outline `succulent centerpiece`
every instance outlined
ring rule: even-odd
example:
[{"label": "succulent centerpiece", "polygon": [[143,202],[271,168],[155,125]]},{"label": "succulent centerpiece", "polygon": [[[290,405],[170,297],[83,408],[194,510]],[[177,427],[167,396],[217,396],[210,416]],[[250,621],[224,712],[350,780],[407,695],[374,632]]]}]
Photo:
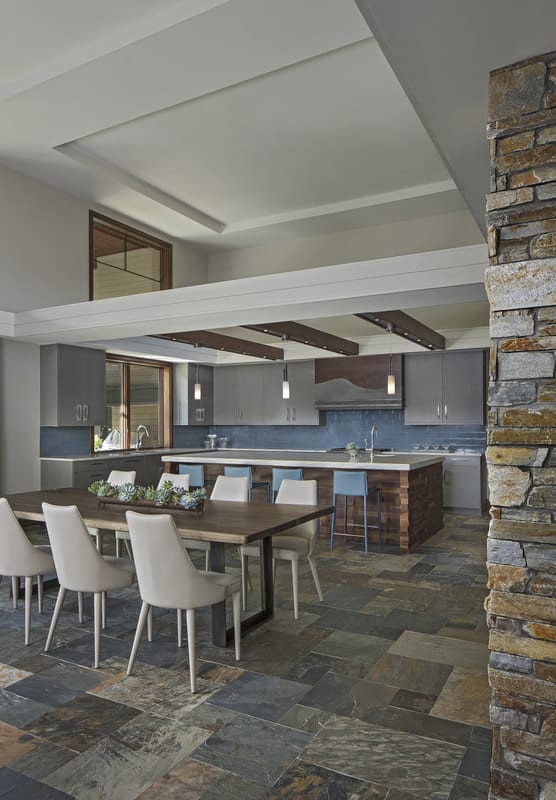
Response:
[{"label": "succulent centerpiece", "polygon": [[205,488],[199,488],[192,491],[188,491],[169,480],[162,483],[160,487],[149,486],[145,487],[129,483],[115,486],[106,481],[94,481],[88,488],[90,492],[98,497],[100,503],[120,503],[130,505],[139,505],[175,508],[201,511],[207,494]]},{"label": "succulent centerpiece", "polygon": [[350,460],[356,460],[360,449],[356,442],[348,442],[345,447],[348,454]]}]

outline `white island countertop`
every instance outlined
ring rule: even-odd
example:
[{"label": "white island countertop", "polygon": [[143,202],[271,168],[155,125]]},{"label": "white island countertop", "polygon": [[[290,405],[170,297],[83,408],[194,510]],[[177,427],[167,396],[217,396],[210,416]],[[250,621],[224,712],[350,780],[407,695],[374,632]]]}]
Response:
[{"label": "white island countertop", "polygon": [[442,455],[430,453],[392,453],[375,454],[372,460],[369,452],[362,450],[355,461],[350,460],[347,453],[341,452],[313,451],[240,449],[224,448],[222,449],[205,449],[201,451],[191,452],[184,451],[180,454],[162,455],[162,461],[168,463],[208,464],[207,463],[280,467],[308,467],[328,469],[335,469],[411,471],[444,461]]}]

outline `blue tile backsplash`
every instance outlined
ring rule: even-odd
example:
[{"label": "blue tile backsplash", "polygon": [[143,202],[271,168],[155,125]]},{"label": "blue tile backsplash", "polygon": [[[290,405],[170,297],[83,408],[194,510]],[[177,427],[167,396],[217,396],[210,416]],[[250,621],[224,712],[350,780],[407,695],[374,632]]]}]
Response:
[{"label": "blue tile backsplash", "polygon": [[389,448],[401,451],[411,451],[418,446],[448,446],[482,452],[486,445],[486,430],[484,425],[455,425],[405,426],[403,420],[403,409],[356,409],[320,411],[320,426],[210,426],[203,428],[174,427],[174,446],[193,446],[202,445],[207,433],[214,433],[228,438],[228,446],[235,447],[324,450],[335,447],[343,447],[348,441],[354,441],[364,447],[364,438],[370,439],[370,427],[375,424],[378,431],[375,441],[376,448]]},{"label": "blue tile backsplash", "polygon": [[[427,426],[404,426],[402,409],[358,410],[320,411],[320,426],[174,426],[174,448],[202,447],[208,433],[226,436],[230,447],[249,448],[324,450],[335,447],[343,447],[348,441],[354,441],[364,447],[364,438],[370,439],[370,427],[375,424],[378,431],[375,441],[376,448],[389,448],[401,451],[411,451],[418,446],[451,446],[460,449],[483,451],[486,445],[486,430],[484,425],[462,426],[435,425]],[[41,457],[88,454],[90,450],[90,434],[88,428],[63,428],[41,427]]]}]

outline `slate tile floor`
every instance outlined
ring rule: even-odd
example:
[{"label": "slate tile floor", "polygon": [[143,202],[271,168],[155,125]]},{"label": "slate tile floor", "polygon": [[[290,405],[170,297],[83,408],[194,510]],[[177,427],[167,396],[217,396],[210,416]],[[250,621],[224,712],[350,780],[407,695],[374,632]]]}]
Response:
[{"label": "slate tile floor", "polygon": [[[159,800],[294,800],[480,800],[488,796],[490,737],[488,718],[487,643],[483,604],[486,592],[485,549],[488,520],[447,514],[443,530],[407,557],[385,547],[364,556],[353,543],[338,543],[331,554],[324,538],[319,546],[319,569],[325,600],[317,602],[310,574],[303,570],[300,581],[301,619],[293,621],[288,565],[278,565],[276,617],[242,641],[242,662],[235,663],[231,650],[211,646],[208,612],[197,613],[199,692],[190,695],[184,650],[177,650],[174,612],[155,611],[155,641],[141,645],[134,677],[124,676],[139,605],[135,588],[109,598],[108,626],[102,638],[101,669],[91,670],[93,647],[90,599],[84,626],[77,625],[75,601],[64,610],[51,654],[42,653],[55,593],[47,594],[45,616],[33,613],[31,646],[23,647],[23,608],[12,611],[7,579],[0,581],[0,799]],[[238,569],[236,554],[230,551],[230,571]]]}]

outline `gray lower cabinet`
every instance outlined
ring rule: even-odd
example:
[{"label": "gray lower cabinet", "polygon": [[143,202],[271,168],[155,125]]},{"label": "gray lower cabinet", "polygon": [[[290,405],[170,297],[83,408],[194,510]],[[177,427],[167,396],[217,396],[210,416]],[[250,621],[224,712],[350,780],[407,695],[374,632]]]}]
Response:
[{"label": "gray lower cabinet", "polygon": [[443,503],[446,508],[459,509],[477,514],[481,514],[486,501],[484,459],[478,456],[468,455],[446,455],[443,462]]},{"label": "gray lower cabinet", "polygon": [[[185,363],[183,364],[175,364],[173,368],[173,425],[207,425],[212,424],[214,419],[213,404],[214,391],[213,380],[214,369],[208,366]],[[201,387],[201,399],[195,399],[195,386],[197,379]]]},{"label": "gray lower cabinet", "polygon": [[268,364],[264,366],[263,399],[263,420],[265,425],[319,425],[319,413],[314,404],[314,360],[306,362],[289,362],[288,367],[288,379],[290,390],[290,396],[287,400],[282,398],[282,385],[284,370],[282,363]]},{"label": "gray lower cabinet", "polygon": [[103,350],[60,344],[41,346],[40,355],[40,386],[41,390],[40,405],[41,426],[92,426],[105,423],[105,354]]},{"label": "gray lower cabinet", "polygon": [[127,456],[104,458],[95,456],[85,460],[41,459],[41,489],[53,489],[66,487],[81,488],[86,488],[96,480],[106,480],[112,470],[136,471],[136,483],[142,485],[156,485],[163,471],[163,465],[160,454],[154,453],[142,453],[137,456]]},{"label": "gray lower cabinet", "polygon": [[404,359],[405,412],[404,419],[406,425],[446,425],[483,424],[485,411],[484,390],[484,351],[458,351],[442,353],[408,354]]}]

